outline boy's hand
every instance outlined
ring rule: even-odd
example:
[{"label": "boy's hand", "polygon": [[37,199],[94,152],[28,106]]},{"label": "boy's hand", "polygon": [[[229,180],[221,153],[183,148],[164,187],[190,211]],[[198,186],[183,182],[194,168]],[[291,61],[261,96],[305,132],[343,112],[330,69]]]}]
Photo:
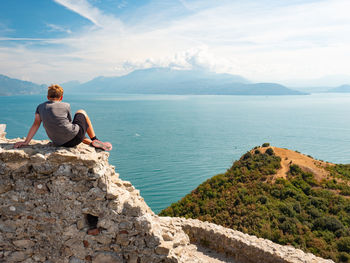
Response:
[{"label": "boy's hand", "polygon": [[19,148],[25,146],[26,146],[29,144],[25,142],[17,142],[16,144],[15,142],[14,148]]},{"label": "boy's hand", "polygon": [[33,124],[30,129],[26,138],[25,141],[21,142],[19,142],[15,143],[14,148],[19,148],[25,146],[27,146],[33,137],[36,133],[40,126],[41,122],[40,115],[36,113],[35,116],[35,118]]}]

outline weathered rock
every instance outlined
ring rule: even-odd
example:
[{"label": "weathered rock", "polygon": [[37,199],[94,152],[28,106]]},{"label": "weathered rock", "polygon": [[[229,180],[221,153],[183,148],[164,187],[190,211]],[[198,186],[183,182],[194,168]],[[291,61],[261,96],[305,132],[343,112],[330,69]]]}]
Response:
[{"label": "weathered rock", "polygon": [[6,131],[6,124],[0,124],[0,138],[5,138],[6,134],[5,129]]},{"label": "weathered rock", "polygon": [[21,262],[28,258],[29,256],[31,256],[26,253],[22,251],[16,251],[14,252],[13,252],[6,257],[6,260],[9,262]]},{"label": "weathered rock", "polygon": [[121,257],[115,253],[111,252],[99,252],[95,258],[91,261],[94,263],[123,263],[123,261]]},{"label": "weathered rock", "polygon": [[168,255],[173,246],[173,243],[171,242],[162,242],[162,243],[158,245],[158,246],[155,250],[156,253],[160,255]]},{"label": "weathered rock", "polygon": [[33,247],[35,243],[32,241],[27,239],[25,240],[17,240],[13,241],[14,245],[20,248],[28,248]]},{"label": "weathered rock", "polygon": [[[90,257],[93,262],[118,262],[135,261],[152,256],[154,262],[160,262],[166,260],[170,254],[164,252],[159,255],[154,251],[162,240],[162,227],[151,223],[155,215],[139,195],[130,182],[123,182],[108,163],[108,153],[100,151],[83,144],[71,149],[54,147],[47,141],[32,141],[31,145],[20,149],[13,149],[13,145],[18,139],[11,140],[3,139],[0,143],[0,163],[2,168],[0,175],[0,252],[0,262],[7,255],[13,262],[22,260],[61,262],[81,262]],[[97,255],[94,251],[101,251]]]}]

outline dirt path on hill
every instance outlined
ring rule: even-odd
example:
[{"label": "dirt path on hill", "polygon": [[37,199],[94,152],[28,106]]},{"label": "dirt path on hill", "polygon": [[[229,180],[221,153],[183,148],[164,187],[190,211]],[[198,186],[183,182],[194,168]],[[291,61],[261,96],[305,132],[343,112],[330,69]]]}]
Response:
[{"label": "dirt path on hill", "polygon": [[259,149],[261,152],[265,152],[267,148],[272,148],[277,156],[281,157],[281,167],[278,171],[274,178],[274,179],[281,178],[286,178],[291,164],[295,164],[299,166],[303,171],[312,173],[317,181],[321,181],[329,176],[329,172],[325,168],[329,165],[335,165],[333,164],[324,162],[317,160],[305,155],[291,150],[275,147],[263,147]]}]

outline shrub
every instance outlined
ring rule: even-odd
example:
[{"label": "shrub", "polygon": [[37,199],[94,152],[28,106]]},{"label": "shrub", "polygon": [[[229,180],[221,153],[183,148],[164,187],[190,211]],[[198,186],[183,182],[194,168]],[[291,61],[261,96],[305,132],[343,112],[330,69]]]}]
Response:
[{"label": "shrub", "polygon": [[296,234],[297,232],[296,220],[292,218],[286,218],[286,220],[282,223],[281,223],[279,228],[285,233],[292,234]]},{"label": "shrub", "polygon": [[340,263],[341,262],[350,262],[350,254],[349,254],[345,252],[341,252],[339,256]]},{"label": "shrub", "polygon": [[268,199],[267,198],[266,196],[261,196],[258,198],[258,202],[260,202],[262,204],[266,204]]},{"label": "shrub", "polygon": [[339,251],[350,253],[350,237],[341,237],[337,242],[337,247]]},{"label": "shrub", "polygon": [[264,143],[263,142],[262,147],[269,147],[270,145],[270,143]]},{"label": "shrub", "polygon": [[266,151],[266,155],[267,154],[271,156],[274,155],[274,152],[272,148],[268,148]]},{"label": "shrub", "polygon": [[[343,225],[340,221],[333,217],[329,217],[325,216],[326,217],[319,218],[315,220],[313,228],[315,229],[324,230],[326,229],[334,232],[345,227]],[[350,238],[349,240],[349,249],[350,247]]]},{"label": "shrub", "polygon": [[294,203],[293,206],[293,210],[298,213],[302,212],[301,211],[301,207],[300,203]]},{"label": "shrub", "polygon": [[254,153],[256,154],[260,154],[261,153],[260,150],[256,149]]},{"label": "shrub", "polygon": [[313,218],[317,218],[321,217],[322,214],[321,213],[319,210],[313,207],[311,207],[308,212],[311,216]]},{"label": "shrub", "polygon": [[295,213],[292,206],[291,205],[283,204],[279,206],[279,210],[285,215],[289,217],[294,217],[295,215]]},{"label": "shrub", "polygon": [[291,165],[290,166],[290,171],[289,169],[290,174],[294,176],[302,174],[302,170],[301,169],[298,165],[293,164]]},{"label": "shrub", "polygon": [[243,155],[242,159],[245,160],[252,158],[250,157],[252,156],[250,152],[247,152],[247,153]]}]

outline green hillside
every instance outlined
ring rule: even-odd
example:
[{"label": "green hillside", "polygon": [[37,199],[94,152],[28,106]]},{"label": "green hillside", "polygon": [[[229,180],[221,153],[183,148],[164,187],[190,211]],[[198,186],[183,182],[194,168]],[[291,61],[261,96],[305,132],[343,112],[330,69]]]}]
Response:
[{"label": "green hillside", "polygon": [[[321,167],[318,160],[314,162],[318,169],[322,169],[326,177],[310,173],[305,167],[299,167],[294,161],[314,160],[308,157],[293,151],[293,158],[289,159],[285,156],[281,157],[277,156],[272,148],[258,148],[244,154],[225,174],[218,174],[200,185],[192,192],[160,213],[161,216],[178,216],[198,219],[211,222],[263,238],[269,239],[277,243],[285,245],[289,244],[306,251],[325,258],[329,258],[337,262],[350,262],[350,165],[340,165],[326,164]],[[278,170],[287,163],[287,171],[284,178],[276,176]]]}]

